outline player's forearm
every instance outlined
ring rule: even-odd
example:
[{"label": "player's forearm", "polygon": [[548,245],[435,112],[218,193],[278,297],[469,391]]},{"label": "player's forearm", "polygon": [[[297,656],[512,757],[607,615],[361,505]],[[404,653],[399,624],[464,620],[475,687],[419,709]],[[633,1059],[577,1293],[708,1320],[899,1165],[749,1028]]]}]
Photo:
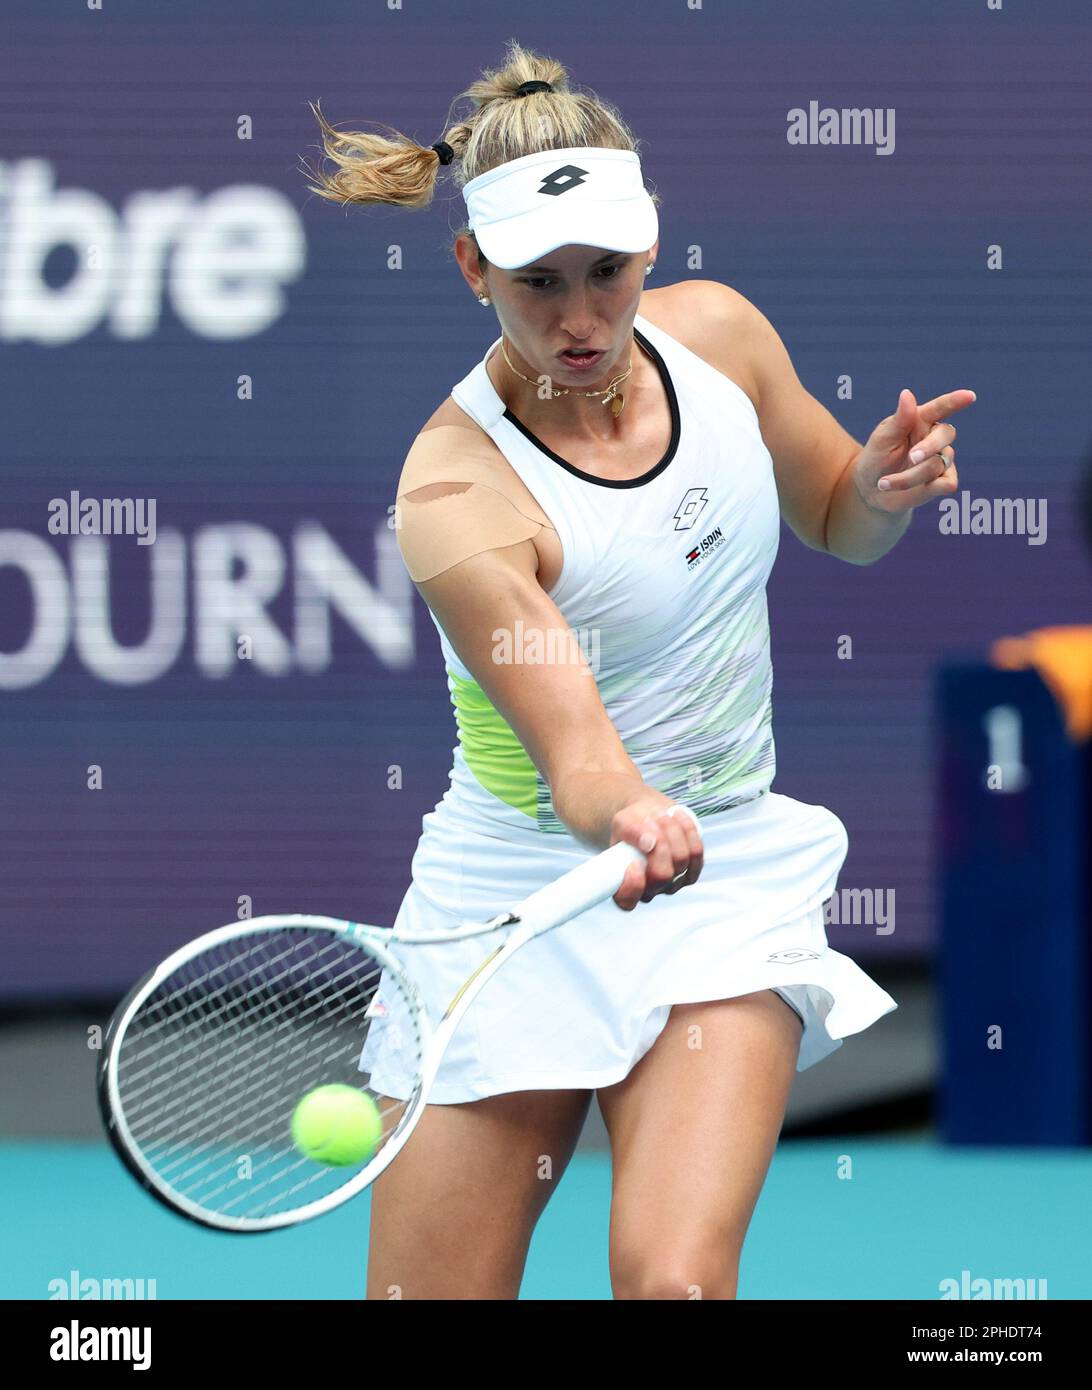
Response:
[{"label": "player's forearm", "polygon": [[594,848],[605,849],[609,844],[612,820],[618,811],[649,794],[650,788],[642,779],[636,767],[632,764],[632,772],[625,770],[612,771],[580,769],[567,772],[557,778],[551,792],[554,808],[558,816],[576,838]]},{"label": "player's forearm", "polygon": [[846,467],[834,488],[826,521],[826,548],[829,553],[852,564],[869,565],[891,550],[909,527],[912,511],[908,510],[897,514],[877,510],[866,503],[858,487],[854,460]]}]

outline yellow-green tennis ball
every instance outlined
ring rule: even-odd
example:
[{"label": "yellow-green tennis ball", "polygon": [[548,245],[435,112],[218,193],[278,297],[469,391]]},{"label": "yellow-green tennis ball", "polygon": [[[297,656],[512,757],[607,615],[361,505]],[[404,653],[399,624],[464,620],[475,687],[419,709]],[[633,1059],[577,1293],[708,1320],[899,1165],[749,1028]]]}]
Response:
[{"label": "yellow-green tennis ball", "polygon": [[292,1116],[291,1131],[297,1149],[308,1157],[331,1166],[348,1166],[365,1162],[374,1152],[382,1135],[382,1121],[378,1107],[370,1095],[346,1084],[328,1084],[312,1090],[299,1101]]}]

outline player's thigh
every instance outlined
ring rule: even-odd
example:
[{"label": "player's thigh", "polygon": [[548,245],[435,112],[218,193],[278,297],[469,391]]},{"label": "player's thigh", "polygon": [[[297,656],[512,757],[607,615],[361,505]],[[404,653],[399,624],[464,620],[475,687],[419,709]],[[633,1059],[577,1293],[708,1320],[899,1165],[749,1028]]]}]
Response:
[{"label": "player's thigh", "polygon": [[658,1298],[735,1297],[739,1253],[776,1145],[793,1080],[803,1028],[799,1016],[770,989],[737,998],[674,1006],[656,1043],[622,1082],[597,1093],[611,1142],[613,1174],[610,1264],[616,1297]]},{"label": "player's thigh", "polygon": [[592,1096],[588,1090],[517,1091],[463,1104],[427,1105],[405,1148],[372,1185],[367,1298],[516,1298],[534,1225],[561,1178],[576,1145]]}]

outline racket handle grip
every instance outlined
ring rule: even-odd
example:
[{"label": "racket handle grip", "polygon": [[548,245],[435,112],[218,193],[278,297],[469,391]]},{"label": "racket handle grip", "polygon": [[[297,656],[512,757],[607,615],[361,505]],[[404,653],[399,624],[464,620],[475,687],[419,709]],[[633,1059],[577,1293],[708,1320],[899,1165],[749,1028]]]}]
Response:
[{"label": "racket handle grip", "polygon": [[[633,845],[620,841],[529,896],[512,909],[523,921],[533,921],[536,927],[545,930],[562,924],[617,892],[631,863],[644,861],[645,855]],[[680,804],[680,808],[698,824],[693,812]]]},{"label": "racket handle grip", "polygon": [[545,931],[562,924],[613,895],[619,888],[630,863],[644,860],[645,855],[635,847],[625,842],[619,842],[576,867],[513,906],[512,910],[522,921],[533,924],[536,931]]}]

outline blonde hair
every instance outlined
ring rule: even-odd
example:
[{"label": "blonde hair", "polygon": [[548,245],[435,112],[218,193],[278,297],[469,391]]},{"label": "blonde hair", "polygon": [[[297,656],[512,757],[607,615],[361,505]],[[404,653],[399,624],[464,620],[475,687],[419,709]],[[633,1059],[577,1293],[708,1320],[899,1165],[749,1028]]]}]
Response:
[{"label": "blonde hair", "polygon": [[[592,92],[572,90],[563,64],[525,49],[510,38],[502,67],[485,72],[452,102],[448,119],[463,99],[471,101],[475,110],[448,126],[441,138],[453,149],[452,173],[458,189],[479,175],[513,159],[554,148],[598,147],[637,151],[638,142],[616,108]],[[416,208],[428,207],[433,199],[441,166],[439,153],[386,126],[391,138],[363,131],[339,132],[330,126],[316,103],[310,103],[322,131],[324,155],[338,167],[332,174],[308,169],[315,181],[308,185],[317,195],[343,204],[382,205]],[[517,98],[517,87],[530,80],[548,81],[555,90],[533,92]],[[473,234],[465,224],[455,236]],[[653,202],[659,205],[661,196],[651,191]]]}]

